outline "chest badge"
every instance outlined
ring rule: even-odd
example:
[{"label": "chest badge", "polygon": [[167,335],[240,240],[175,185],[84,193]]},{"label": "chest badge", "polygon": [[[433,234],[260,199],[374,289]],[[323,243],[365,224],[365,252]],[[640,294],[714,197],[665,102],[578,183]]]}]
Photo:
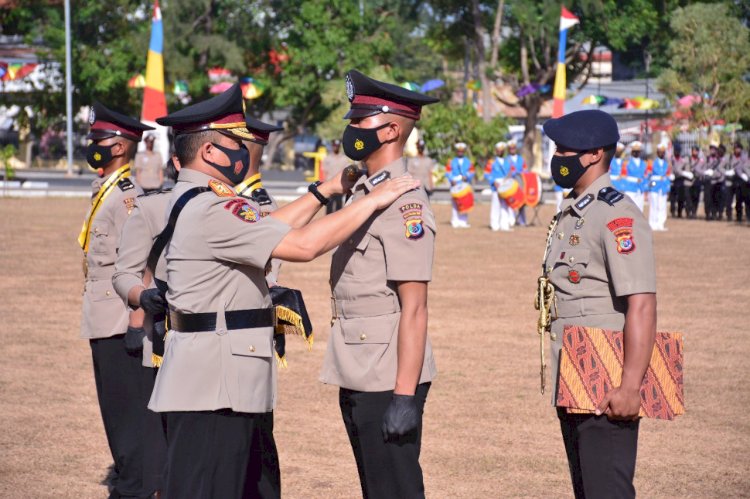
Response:
[{"label": "chest badge", "polygon": [[579,244],[580,242],[580,236],[577,234],[572,234],[569,239],[569,243],[571,246],[575,246]]},{"label": "chest badge", "polygon": [[568,274],[568,279],[571,283],[576,284],[580,283],[581,277],[581,276],[579,272],[575,270],[570,270]]},{"label": "chest badge", "polygon": [[582,217],[578,219],[575,224],[575,228],[578,229],[582,228],[585,222],[585,219]]}]

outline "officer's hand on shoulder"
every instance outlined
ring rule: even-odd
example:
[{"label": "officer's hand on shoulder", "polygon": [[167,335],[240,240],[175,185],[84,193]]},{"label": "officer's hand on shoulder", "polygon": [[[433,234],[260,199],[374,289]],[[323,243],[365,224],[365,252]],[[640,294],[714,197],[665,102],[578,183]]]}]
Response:
[{"label": "officer's hand on shoulder", "polygon": [[164,312],[166,306],[166,302],[158,288],[150,288],[141,292],[139,300],[139,303],[142,309],[152,315]]},{"label": "officer's hand on shoulder", "polygon": [[383,437],[386,442],[399,440],[398,438],[408,434],[416,429],[418,425],[420,416],[418,407],[416,403],[415,396],[394,394],[392,399],[384,415],[382,426]]},{"label": "officer's hand on shoulder", "polygon": [[369,194],[367,197],[376,202],[376,209],[382,209],[387,207],[391,204],[403,194],[419,187],[420,181],[414,178],[409,173],[401,176],[380,182]]}]

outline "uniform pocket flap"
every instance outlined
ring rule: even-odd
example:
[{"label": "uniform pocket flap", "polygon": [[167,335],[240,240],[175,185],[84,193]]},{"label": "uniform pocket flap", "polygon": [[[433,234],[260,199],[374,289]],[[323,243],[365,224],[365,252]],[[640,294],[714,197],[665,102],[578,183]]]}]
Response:
[{"label": "uniform pocket flap", "polygon": [[350,344],[386,344],[390,343],[394,333],[397,330],[400,313],[373,317],[350,319],[341,319],[341,326],[344,336],[345,343]]},{"label": "uniform pocket flap", "polygon": [[366,232],[357,243],[355,240],[355,249],[361,252],[364,252],[368,245],[372,236],[369,232]]},{"label": "uniform pocket flap", "polygon": [[235,355],[253,357],[263,357],[267,358],[272,356],[272,337],[271,330],[266,328],[258,330],[237,331],[237,330],[228,332],[232,354]]},{"label": "uniform pocket flap", "polygon": [[556,263],[571,266],[579,264],[586,266],[589,262],[590,258],[590,249],[566,249],[560,253]]},{"label": "uniform pocket flap", "polygon": [[95,302],[114,299],[120,300],[122,301],[113,288],[112,281],[108,279],[103,279],[101,280],[91,281],[87,283],[87,292],[89,293],[91,300]]}]

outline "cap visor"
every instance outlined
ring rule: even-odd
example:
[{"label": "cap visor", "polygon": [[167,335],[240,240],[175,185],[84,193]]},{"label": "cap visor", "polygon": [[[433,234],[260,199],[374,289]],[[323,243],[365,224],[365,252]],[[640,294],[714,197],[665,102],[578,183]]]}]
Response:
[{"label": "cap visor", "polygon": [[344,117],[343,119],[348,119],[363,118],[376,115],[381,113],[382,111],[378,110],[368,109],[361,109],[351,108]]},{"label": "cap visor", "polygon": [[116,136],[116,133],[108,130],[91,130],[86,137],[87,139],[92,140],[101,140],[112,137]]}]

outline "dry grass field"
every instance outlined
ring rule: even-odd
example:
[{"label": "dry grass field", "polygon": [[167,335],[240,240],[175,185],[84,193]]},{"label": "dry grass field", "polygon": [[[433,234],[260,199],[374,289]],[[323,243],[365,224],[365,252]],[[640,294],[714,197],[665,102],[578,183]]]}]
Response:
[{"label": "dry grass field", "polygon": [[[572,497],[563,448],[554,411],[539,393],[537,339],[532,299],[551,207],[542,208],[542,225],[506,233],[492,233],[487,227],[488,205],[479,206],[471,215],[472,229],[457,231],[449,228],[449,206],[435,207],[440,222],[433,282],[430,287],[430,331],[439,371],[427,400],[422,460],[429,498]],[[75,241],[86,206],[85,199],[1,199],[0,204],[0,451],[0,498],[103,498],[107,492],[101,482],[111,462],[96,401],[89,345],[78,337],[82,287],[81,252]],[[750,228],[725,223],[669,220],[669,232],[655,234],[658,280],[659,329],[685,332],[687,414],[673,422],[642,421],[636,486],[641,497],[750,497],[750,391],[749,387],[750,329],[747,322],[750,293]],[[310,264],[285,264],[280,282],[303,289],[315,328],[316,343],[311,353],[298,340],[287,341],[289,368],[281,372],[275,434],[280,451],[283,495],[289,498],[354,498],[360,496],[356,470],[337,405],[337,389],[317,382],[329,329],[328,255]]]}]

